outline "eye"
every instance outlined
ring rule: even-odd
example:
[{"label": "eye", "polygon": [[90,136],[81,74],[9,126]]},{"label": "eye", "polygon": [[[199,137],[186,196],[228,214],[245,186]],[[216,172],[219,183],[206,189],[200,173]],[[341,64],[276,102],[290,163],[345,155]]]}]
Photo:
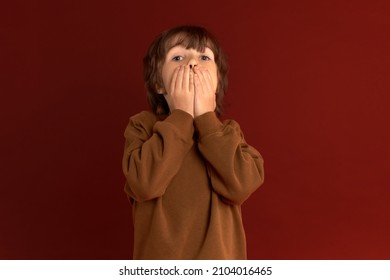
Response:
[{"label": "eye", "polygon": [[183,60],[183,57],[181,56],[175,56],[171,59],[174,61],[179,61]]},{"label": "eye", "polygon": [[201,60],[207,61],[212,59],[206,55],[202,55],[201,58],[200,56]]}]

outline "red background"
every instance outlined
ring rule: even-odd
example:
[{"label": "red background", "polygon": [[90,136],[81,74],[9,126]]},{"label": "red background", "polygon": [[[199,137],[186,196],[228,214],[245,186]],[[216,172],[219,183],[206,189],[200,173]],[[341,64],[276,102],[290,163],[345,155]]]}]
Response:
[{"label": "red background", "polygon": [[229,59],[230,81],[225,118],[233,118],[241,124],[247,140],[261,152],[265,160],[266,182],[242,207],[248,242],[248,258],[253,259],[390,259],[389,107],[390,25],[388,1],[352,1],[342,0],[314,1],[265,0],[240,2],[136,1],[60,1],[10,1],[0,10],[1,34],[0,173],[0,259],[130,259],[132,254],[132,232],[131,209],[123,191],[124,181],[121,165],[124,140],[123,135],[129,116],[148,108],[142,78],[142,58],[151,40],[163,30],[178,24],[201,24],[216,34]]}]

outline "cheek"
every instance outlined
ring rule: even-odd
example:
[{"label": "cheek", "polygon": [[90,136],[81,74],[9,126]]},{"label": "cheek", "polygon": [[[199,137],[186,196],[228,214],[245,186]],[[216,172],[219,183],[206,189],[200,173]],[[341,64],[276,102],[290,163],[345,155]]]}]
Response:
[{"label": "cheek", "polygon": [[162,72],[162,77],[163,85],[166,89],[170,87],[169,86],[171,82],[173,74],[173,70],[168,67],[163,67]]}]

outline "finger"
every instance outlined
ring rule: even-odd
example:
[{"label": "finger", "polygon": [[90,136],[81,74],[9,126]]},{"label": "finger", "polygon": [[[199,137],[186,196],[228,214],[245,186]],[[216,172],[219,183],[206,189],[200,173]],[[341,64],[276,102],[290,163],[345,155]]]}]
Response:
[{"label": "finger", "polygon": [[202,69],[201,72],[205,89],[207,89],[208,94],[209,93],[213,93],[213,88],[212,84],[211,77],[207,69]]},{"label": "finger", "polygon": [[177,76],[179,71],[179,67],[177,67],[174,71],[172,77],[170,88],[170,93],[174,92],[176,85]]},{"label": "finger", "polygon": [[204,78],[202,73],[203,69],[201,66],[196,65],[194,68],[194,72],[196,77],[197,77],[197,83],[198,91],[206,92],[205,91],[204,82]]},{"label": "finger", "polygon": [[194,75],[193,71],[190,71],[189,74],[189,92],[192,93],[194,92]]},{"label": "finger", "polygon": [[216,101],[215,94],[216,92],[213,86],[213,84],[210,72],[206,69],[203,69],[202,74],[203,75],[204,87],[207,91],[207,98],[211,98],[209,99],[212,100],[212,106],[213,106],[212,110],[214,111],[216,106]]},{"label": "finger", "polygon": [[202,87],[201,82],[199,76],[199,74],[198,73],[194,73],[194,89],[196,94],[200,94],[202,90]]},{"label": "finger", "polygon": [[203,72],[203,69],[197,69],[198,71],[197,70],[197,75],[198,75],[201,88],[201,90],[202,90],[204,94],[208,92],[207,89],[207,87],[205,79]]},{"label": "finger", "polygon": [[183,76],[182,87],[185,91],[189,91],[189,76],[190,70],[189,66],[184,66],[184,72]]},{"label": "finger", "polygon": [[176,81],[176,89],[180,89],[180,90],[182,89],[183,79],[184,71],[184,67],[182,66],[180,66],[180,69],[179,69]]},{"label": "finger", "polygon": [[201,71],[205,82],[206,82],[207,87],[210,89],[212,89],[212,86],[213,84],[210,72],[209,73],[208,69],[202,69],[202,71]]},{"label": "finger", "polygon": [[204,73],[206,73],[206,75],[210,88],[213,92],[214,93],[216,93],[216,89],[214,83],[214,82],[209,71],[208,70]]}]

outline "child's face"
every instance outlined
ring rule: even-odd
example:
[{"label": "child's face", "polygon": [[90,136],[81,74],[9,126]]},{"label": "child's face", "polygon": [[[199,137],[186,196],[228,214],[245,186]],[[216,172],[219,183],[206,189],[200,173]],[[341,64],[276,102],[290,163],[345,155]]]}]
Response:
[{"label": "child's face", "polygon": [[162,68],[162,78],[164,86],[164,89],[160,89],[159,92],[163,93],[167,93],[167,88],[169,90],[174,70],[179,67],[183,65],[190,65],[194,66],[201,67],[209,72],[211,76],[213,84],[214,91],[216,91],[218,83],[218,71],[217,66],[214,59],[214,54],[210,48],[206,47],[204,52],[199,52],[195,49],[186,49],[183,45],[178,45],[171,48],[168,52],[165,58]]}]

